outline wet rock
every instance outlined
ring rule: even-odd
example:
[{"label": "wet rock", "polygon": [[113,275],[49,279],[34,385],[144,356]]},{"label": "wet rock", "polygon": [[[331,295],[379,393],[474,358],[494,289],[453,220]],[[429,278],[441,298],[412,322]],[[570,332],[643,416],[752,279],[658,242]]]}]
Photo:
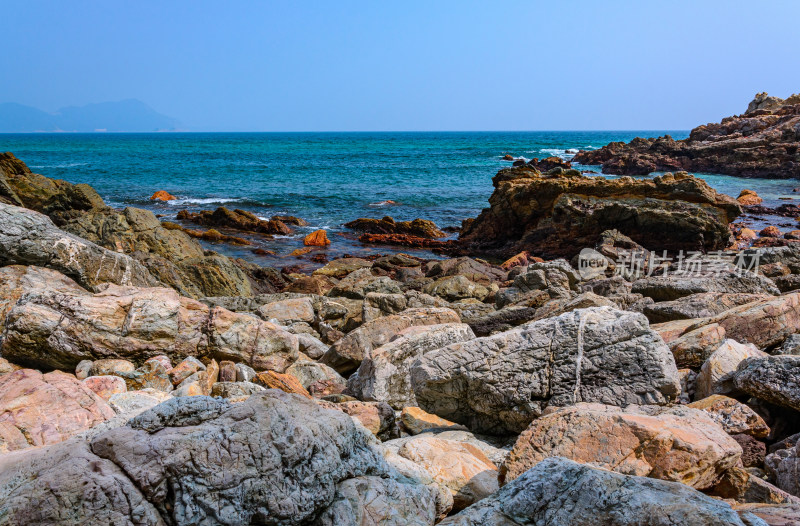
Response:
[{"label": "wet rock", "polygon": [[714,486],[722,473],[736,464],[741,455],[741,447],[704,412],[685,407],[661,408],[650,406],[630,406],[623,409],[611,406],[582,403],[553,411],[535,420],[527,430],[521,434],[501,470],[501,481],[512,481],[543,460],[550,457],[562,457],[629,475],[645,476],[684,483],[699,490]]},{"label": "wet rock", "polygon": [[497,434],[522,431],[549,406],[563,406],[584,401],[590,401],[622,406],[630,404],[665,404],[677,398],[680,389],[678,374],[671,354],[657,334],[650,330],[644,315],[600,307],[578,310],[553,318],[541,320],[503,333],[451,345],[425,354],[411,368],[412,384],[419,407],[449,420],[464,424],[474,431]]},{"label": "wet rock", "polygon": [[178,199],[176,197],[169,193],[163,190],[157,190],[150,198],[150,200],[169,201]]},{"label": "wet rock", "polygon": [[65,440],[114,416],[114,412],[104,399],[72,375],[56,371],[45,374],[31,369],[20,369],[0,377],[0,451],[10,451],[35,446],[54,444]]},{"label": "wet rock", "polygon": [[231,210],[224,207],[220,207],[213,211],[206,210],[196,213],[183,210],[177,214],[178,219],[209,227],[220,227],[245,232],[273,235],[287,235],[293,232],[286,224],[279,220],[264,220],[259,218],[253,213],[238,209]]},{"label": "wet rock", "polygon": [[719,526],[741,526],[745,524],[728,504],[705,495],[683,484],[641,477],[630,476],[594,468],[562,458],[548,458],[494,494],[461,512],[441,522],[442,526],[476,526],[494,524],[517,526],[538,524],[543,516],[550,525],[611,524],[618,526],[665,526],[669,525],[702,526],[713,524]]},{"label": "wet rock", "polygon": [[309,246],[326,246],[331,243],[326,234],[325,230],[320,229],[313,232],[305,236],[303,241],[304,245]]},{"label": "wet rock", "polygon": [[339,373],[343,374],[356,370],[365,355],[374,349],[386,343],[400,331],[411,326],[432,325],[461,322],[458,316],[453,310],[442,308],[417,308],[407,310],[395,315],[382,317],[365,323],[361,326],[333,344],[322,358],[321,362],[332,367]]},{"label": "wet rock", "polygon": [[432,221],[420,219],[416,219],[412,221],[402,221],[398,222],[387,216],[381,219],[361,218],[345,224],[344,226],[353,230],[373,234],[401,234],[430,239],[445,237],[447,235],[440,230]]}]

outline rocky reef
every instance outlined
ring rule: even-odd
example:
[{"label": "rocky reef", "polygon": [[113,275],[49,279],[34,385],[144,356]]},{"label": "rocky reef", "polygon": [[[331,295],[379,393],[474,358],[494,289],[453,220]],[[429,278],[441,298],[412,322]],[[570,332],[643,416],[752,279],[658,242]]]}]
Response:
[{"label": "rocky reef", "polygon": [[[90,188],[42,178],[8,155],[3,159],[0,249],[0,525],[79,524],[181,525],[185,524],[360,525],[691,525],[775,526],[800,523],[800,246],[764,247],[759,268],[712,267],[713,255],[700,253],[696,276],[649,267],[625,273],[612,266],[589,274],[554,255],[572,256],[583,242],[594,243],[608,260],[642,249],[634,239],[653,247],[708,249],[728,243],[728,222],[739,213],[739,205],[686,173],[648,180],[603,182],[556,166],[547,174],[528,164],[498,173],[491,208],[467,226],[459,246],[510,258],[501,266],[468,255],[436,260],[397,254],[368,258],[340,257],[307,275],[251,266],[202,250],[193,238],[134,207],[119,211],[105,206]],[[394,231],[363,235],[416,237],[436,226],[415,222],[422,230],[402,234],[386,219],[361,224]]]},{"label": "rocky reef", "polygon": [[728,226],[741,212],[740,205],[731,197],[719,194],[704,181],[685,173],[667,174],[648,180],[621,179],[615,180],[582,175],[575,170],[567,171],[557,169],[543,173],[526,165],[501,170],[493,179],[495,189],[489,200],[490,208],[484,209],[476,219],[466,221],[459,239],[465,253],[482,254],[504,259],[524,251],[548,259],[560,257],[571,258],[587,247],[594,248],[599,242],[603,232],[614,229],[650,250],[719,250],[731,245],[731,234]]},{"label": "rocky reef", "polygon": [[796,178],[800,176],[800,95],[793,95],[785,100],[759,92],[744,114],[725,118],[719,123],[711,123],[694,128],[687,139],[677,141],[668,135],[657,138],[635,138],[630,143],[613,142],[597,150],[579,151],[571,161],[586,165],[602,165],[603,174],[642,175],[657,171],[685,171],[713,173],[759,178]]}]

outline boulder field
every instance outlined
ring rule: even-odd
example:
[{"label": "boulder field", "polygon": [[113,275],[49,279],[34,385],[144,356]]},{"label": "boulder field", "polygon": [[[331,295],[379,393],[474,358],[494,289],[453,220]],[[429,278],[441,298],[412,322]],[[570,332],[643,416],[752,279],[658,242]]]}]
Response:
[{"label": "boulder field", "polygon": [[[762,268],[744,274],[730,265],[711,271],[712,256],[700,254],[698,276],[652,268],[622,273],[612,265],[589,274],[559,256],[572,257],[575,247],[555,244],[560,235],[590,242],[608,261],[634,253],[651,236],[664,245],[708,248],[726,243],[727,222],[739,212],[737,202],[713,192],[700,180],[679,173],[652,181],[604,183],[563,170],[543,175],[548,159],[500,173],[491,205],[461,236],[508,260],[502,266],[469,256],[430,260],[404,254],[332,260],[309,275],[258,268],[206,250],[191,236],[138,209],[109,209],[89,187],[42,178],[5,153],[0,165],[0,525],[82,524],[191,525],[587,525],[784,525],[800,523],[800,247],[764,248]],[[267,236],[270,220],[294,226],[290,216],[252,222],[246,213],[222,211],[187,220]],[[438,237],[433,225],[417,221],[402,225],[385,219],[358,223],[366,235]],[[617,220],[627,213],[640,214],[630,222]]]}]

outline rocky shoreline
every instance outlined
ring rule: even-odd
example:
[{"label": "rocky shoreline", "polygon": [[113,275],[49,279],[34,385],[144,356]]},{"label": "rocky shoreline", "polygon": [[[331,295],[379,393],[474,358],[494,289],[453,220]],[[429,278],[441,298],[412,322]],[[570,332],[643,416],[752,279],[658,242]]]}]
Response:
[{"label": "rocky shoreline", "polygon": [[[142,209],[110,209],[92,188],[37,176],[11,154],[1,154],[0,167],[0,525],[107,523],[113,524],[528,525],[786,525],[800,522],[800,250],[794,239],[731,227],[754,196],[742,202],[714,191],[703,180],[681,172],[646,180],[593,178],[547,159],[499,171],[489,208],[464,224],[458,240],[449,240],[432,222],[359,219],[348,225],[368,242],[435,247],[451,257],[435,260],[400,254],[325,260],[326,232],[306,236],[305,254],[321,261],[313,273],[263,267],[205,249],[196,238],[235,243],[232,237],[281,235],[303,221],[286,215],[263,220],[241,209],[184,214],[179,225]],[[185,222],[207,229],[193,235]]]},{"label": "rocky shoreline", "polygon": [[602,173],[624,175],[644,175],[658,171],[685,171],[734,175],[744,177],[780,179],[800,177],[800,159],[797,154],[800,143],[800,95],[793,95],[785,100],[759,93],[749,105],[745,114],[725,118],[719,123],[711,123],[694,128],[687,139],[677,141],[668,135],[657,138],[637,138],[628,143],[614,142],[597,150],[577,152],[572,161],[585,165],[602,165]]}]

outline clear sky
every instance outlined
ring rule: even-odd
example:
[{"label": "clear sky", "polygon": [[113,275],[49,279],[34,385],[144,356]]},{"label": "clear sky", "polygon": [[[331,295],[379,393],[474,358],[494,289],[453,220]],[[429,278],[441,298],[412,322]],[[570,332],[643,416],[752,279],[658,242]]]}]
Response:
[{"label": "clear sky", "polygon": [[511,1],[236,1],[2,0],[3,28],[0,32],[0,102],[15,102],[53,111],[63,106],[137,98],[195,131],[420,130],[459,130],[686,129],[742,111],[757,91],[784,97],[800,90],[800,1],[756,1]]}]

